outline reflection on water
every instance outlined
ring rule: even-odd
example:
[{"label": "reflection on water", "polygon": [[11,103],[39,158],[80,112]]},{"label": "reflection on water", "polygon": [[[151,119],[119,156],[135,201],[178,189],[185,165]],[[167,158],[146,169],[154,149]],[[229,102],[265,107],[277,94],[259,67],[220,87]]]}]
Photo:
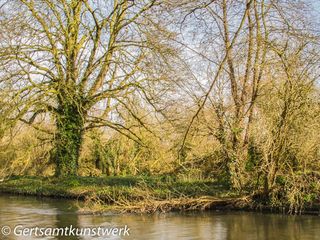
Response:
[{"label": "reflection on water", "polygon": [[[126,225],[130,228],[130,236],[125,237],[101,238],[100,239],[132,239],[150,240],[184,239],[188,240],[197,239],[201,239],[205,240],[209,239],[226,240],[232,239],[243,240],[249,240],[253,239],[270,240],[280,239],[289,240],[295,240],[299,239],[308,240],[320,239],[320,216],[288,216],[272,214],[248,213],[233,212],[225,213],[217,212],[195,213],[177,213],[146,215],[114,215],[102,216],[80,215],[76,214],[75,202],[71,201],[51,199],[38,199],[34,198],[10,196],[5,195],[0,197],[0,227],[5,225],[9,226],[13,229],[15,225],[22,225],[26,227],[66,227],[71,225],[76,228],[95,227],[122,227]],[[80,237],[59,237],[43,238],[42,239],[98,239],[100,238]],[[22,239],[39,239],[30,237],[19,237],[11,235],[5,238],[0,235],[0,239]]]}]

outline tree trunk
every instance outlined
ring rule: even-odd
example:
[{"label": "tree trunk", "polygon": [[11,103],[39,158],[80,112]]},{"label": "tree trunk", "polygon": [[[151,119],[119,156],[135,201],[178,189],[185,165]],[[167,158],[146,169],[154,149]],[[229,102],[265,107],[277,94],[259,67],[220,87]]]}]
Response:
[{"label": "tree trunk", "polygon": [[68,102],[64,101],[64,103],[60,105],[58,112],[56,123],[57,132],[55,140],[55,146],[56,154],[55,152],[56,174],[58,176],[64,176],[77,175],[78,166],[78,162],[83,135],[84,115],[81,111],[79,106],[72,101]]}]

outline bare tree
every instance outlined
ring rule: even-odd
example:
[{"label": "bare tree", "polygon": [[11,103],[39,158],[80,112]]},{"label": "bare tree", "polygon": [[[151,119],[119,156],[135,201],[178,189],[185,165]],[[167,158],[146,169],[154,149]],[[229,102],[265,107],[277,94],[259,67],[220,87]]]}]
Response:
[{"label": "bare tree", "polygon": [[[183,137],[181,151],[183,150],[190,132],[194,130],[193,126],[195,122],[206,123],[209,132],[219,141],[224,157],[227,171],[233,186],[239,189],[244,189],[249,178],[246,168],[248,162],[254,155],[256,133],[251,129],[259,114],[258,104],[262,85],[277,78],[277,73],[270,74],[270,65],[276,68],[277,62],[274,52],[274,47],[281,42],[292,44],[291,49],[300,42],[308,42],[307,46],[303,44],[301,52],[314,47],[316,41],[310,28],[306,24],[306,18],[302,16],[307,9],[303,1],[292,3],[252,0],[242,1],[222,0],[220,1],[191,1],[186,8],[187,13],[184,18],[182,28],[193,32],[191,38],[199,41],[200,45],[192,48],[191,52],[198,56],[199,61],[207,65],[207,69],[202,67],[202,75],[199,67],[192,71],[200,77],[196,84],[200,87],[202,94],[198,94],[195,110]],[[205,120],[210,108],[214,119]],[[199,27],[196,28],[190,27],[190,21]],[[208,80],[203,80],[205,72]],[[302,69],[299,75],[304,75]],[[316,66],[313,60],[312,67]],[[305,62],[306,67],[310,64]]]},{"label": "bare tree", "polygon": [[[139,142],[139,137],[123,124],[123,119],[118,110],[120,107],[126,109],[138,120],[138,116],[134,116],[134,112],[130,111],[128,102],[129,96],[139,91],[141,96],[146,96],[146,87],[153,81],[144,69],[149,69],[151,55],[160,62],[168,55],[172,53],[166,44],[162,44],[159,40],[161,25],[154,20],[153,16],[157,13],[160,2],[156,0],[139,2],[127,0],[101,1],[50,1],[19,0],[7,2],[2,9],[1,30],[4,39],[1,44],[1,56],[3,79],[12,85],[11,101],[16,102],[18,107],[15,112],[17,118],[26,123],[35,126],[41,118],[48,122],[53,118],[56,128],[54,135],[56,172],[57,175],[77,175],[78,161],[84,130],[96,127],[107,126]],[[13,22],[17,23],[14,31],[9,27]]]}]

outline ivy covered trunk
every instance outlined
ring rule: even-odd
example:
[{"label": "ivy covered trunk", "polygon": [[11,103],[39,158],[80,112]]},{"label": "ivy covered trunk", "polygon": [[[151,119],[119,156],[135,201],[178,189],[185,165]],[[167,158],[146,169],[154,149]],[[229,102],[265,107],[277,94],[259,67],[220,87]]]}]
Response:
[{"label": "ivy covered trunk", "polygon": [[56,121],[56,131],[57,131],[55,139],[55,152],[56,174],[58,176],[64,176],[77,175],[78,166],[78,162],[83,135],[84,115],[78,103],[74,101],[69,101],[66,99],[60,102],[60,106],[58,110]]}]

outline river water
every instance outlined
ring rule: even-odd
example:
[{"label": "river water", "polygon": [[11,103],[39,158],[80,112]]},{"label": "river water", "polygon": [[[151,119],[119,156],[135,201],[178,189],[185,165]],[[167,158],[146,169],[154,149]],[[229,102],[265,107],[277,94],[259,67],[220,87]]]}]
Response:
[{"label": "river water", "polygon": [[[0,229],[1,227],[0,239],[17,239],[21,240],[36,239],[109,239],[174,240],[210,239],[217,240],[227,240],[231,239],[240,240],[282,240],[320,240],[320,216],[288,216],[284,215],[241,212],[221,212],[173,213],[144,215],[129,214],[117,215],[111,214],[102,216],[84,215],[77,214],[77,202],[73,201],[52,199],[39,199],[31,197],[0,195]],[[87,232],[79,232],[81,236],[73,236],[71,229],[76,229],[87,228]],[[53,231],[54,228],[64,228],[69,227],[69,232],[60,232],[55,235]],[[103,228],[111,230],[116,228],[121,234],[118,232],[102,232]],[[93,229],[94,227],[97,232],[88,232]],[[69,234],[69,236],[60,236],[64,234]],[[99,226],[101,231],[97,233]],[[38,226],[38,230],[34,229]],[[34,232],[31,232],[32,227]]]}]

